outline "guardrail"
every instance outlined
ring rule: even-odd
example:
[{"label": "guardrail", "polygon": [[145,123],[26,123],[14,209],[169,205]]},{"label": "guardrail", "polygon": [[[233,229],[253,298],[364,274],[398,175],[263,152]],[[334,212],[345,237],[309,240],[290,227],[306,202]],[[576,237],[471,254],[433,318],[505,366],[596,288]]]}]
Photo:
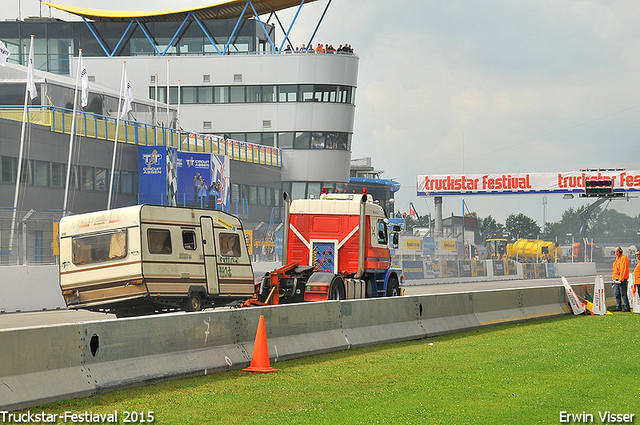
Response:
[{"label": "guardrail", "polygon": [[[0,408],[14,410],[63,399],[87,396],[127,387],[139,386],[172,378],[205,375],[215,372],[245,367],[250,363],[259,316],[265,315],[269,354],[272,362],[383,343],[417,339],[498,324],[564,315],[570,312],[562,285],[542,287],[374,299],[309,303],[241,309],[204,311],[197,313],[176,313],[136,318],[3,330],[0,334]],[[584,293],[584,285],[575,285],[575,291]]]},{"label": "guardrail", "polygon": [[[118,142],[144,146],[169,146],[174,147],[182,151],[219,154],[228,156],[234,160],[278,167],[282,167],[282,151],[278,148],[227,139],[214,135],[206,135],[127,120],[120,120],[120,125],[118,131]],[[76,111],[76,135],[86,137],[112,141],[116,140],[116,118],[82,111]],[[65,108],[43,105],[45,106],[27,106],[27,118],[28,122],[49,127],[52,131],[60,133],[71,134],[73,111]],[[9,106],[0,106],[0,118],[18,121],[23,121],[23,109]]]}]

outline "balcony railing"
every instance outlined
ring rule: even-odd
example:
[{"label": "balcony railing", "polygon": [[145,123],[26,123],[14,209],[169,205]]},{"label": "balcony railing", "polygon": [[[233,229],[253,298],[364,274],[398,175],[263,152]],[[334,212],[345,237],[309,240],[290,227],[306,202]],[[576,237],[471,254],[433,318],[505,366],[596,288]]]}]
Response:
[{"label": "balcony railing", "polygon": [[[119,142],[143,146],[167,146],[174,147],[181,151],[219,154],[225,155],[234,160],[278,167],[282,167],[282,151],[278,148],[227,139],[220,136],[199,134],[190,132],[127,120],[121,120],[117,138]],[[116,140],[116,118],[86,112],[76,111],[75,135],[111,141]],[[73,110],[52,106],[28,106],[27,113],[27,119],[30,123],[49,127],[54,132],[71,134]],[[0,106],[0,118],[18,121],[23,121],[23,109],[12,106]]]}]

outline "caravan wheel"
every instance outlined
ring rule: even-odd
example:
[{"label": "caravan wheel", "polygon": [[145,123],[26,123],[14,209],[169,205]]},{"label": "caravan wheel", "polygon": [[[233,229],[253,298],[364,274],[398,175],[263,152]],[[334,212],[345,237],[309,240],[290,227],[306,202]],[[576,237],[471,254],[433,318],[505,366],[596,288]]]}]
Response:
[{"label": "caravan wheel", "polygon": [[185,310],[189,312],[194,312],[201,311],[202,309],[202,301],[201,296],[197,293],[193,293],[186,299],[185,304]]}]

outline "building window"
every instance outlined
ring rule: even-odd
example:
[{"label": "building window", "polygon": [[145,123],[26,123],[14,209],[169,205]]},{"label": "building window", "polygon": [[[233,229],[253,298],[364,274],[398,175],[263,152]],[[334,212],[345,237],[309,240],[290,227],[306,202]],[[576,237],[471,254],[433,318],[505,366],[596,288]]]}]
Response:
[{"label": "building window", "polygon": [[279,93],[278,102],[296,102],[297,86],[295,85],[283,85],[278,87],[278,95]]},{"label": "building window", "polygon": [[287,149],[293,148],[294,132],[280,132],[282,133],[278,133],[278,146],[276,147]]},{"label": "building window", "polygon": [[[230,86],[187,86],[181,87],[181,103],[188,104],[235,103],[262,103],[285,102],[303,102],[344,103],[354,104],[354,88],[347,86],[302,84],[304,85],[286,85],[246,86],[240,85],[228,87]],[[178,86],[171,86],[170,90],[170,104],[176,104],[178,99]],[[158,102],[166,103],[166,85],[158,88]],[[149,98],[155,99],[156,86],[149,86]],[[18,104],[22,101],[17,100],[13,103]],[[16,94],[16,100],[20,96]]]},{"label": "building window", "polygon": [[230,102],[233,103],[244,103],[245,101],[245,86],[233,86],[231,87],[230,88]]},{"label": "building window", "polygon": [[96,191],[106,191],[108,184],[108,170],[103,168],[97,168],[96,171]]},{"label": "building window", "polygon": [[276,146],[276,140],[275,142],[276,137],[276,133],[262,133],[262,137],[261,144],[265,146],[269,146],[274,147]]},{"label": "building window", "polygon": [[224,86],[226,87],[214,87],[214,103],[229,103],[229,87]]},{"label": "building window", "polygon": [[252,205],[257,205],[258,203],[257,187],[255,186],[249,186],[249,204]]},{"label": "building window", "polygon": [[315,101],[314,96],[313,98],[314,86],[312,85],[300,85],[299,88],[299,98],[301,102]]},{"label": "building window", "polygon": [[66,183],[66,166],[61,163],[55,163],[55,162],[51,164],[52,171],[51,174],[51,179],[52,187],[64,187]]},{"label": "building window", "polygon": [[306,197],[306,183],[304,182],[293,182],[292,185],[291,194],[291,198],[292,200],[299,199],[305,199]]},{"label": "building window", "polygon": [[198,100],[198,92],[197,87],[183,87],[181,88],[182,94],[182,103],[185,104],[195,104],[200,103]]},{"label": "building window", "polygon": [[261,87],[259,86],[247,86],[246,89],[246,101],[249,103],[258,103],[262,101],[261,91]]},{"label": "building window", "polygon": [[94,191],[94,167],[82,166],[81,170],[81,174],[82,190],[90,191]]},{"label": "building window", "polygon": [[50,163],[43,161],[35,161],[35,185],[38,186],[48,187],[50,182]]},{"label": "building window", "polygon": [[277,102],[277,86],[269,85],[267,86],[262,86],[262,102],[268,103]]},{"label": "building window", "polygon": [[2,158],[2,181],[8,183],[16,183],[17,167],[17,158],[5,157],[4,155]]},{"label": "building window", "polygon": [[326,138],[325,133],[315,132],[311,134],[311,148],[314,149],[324,149],[325,147],[325,140]]},{"label": "building window", "polygon": [[133,193],[134,181],[134,173],[130,171],[121,171],[121,193],[125,194],[129,194]]},{"label": "building window", "polygon": [[198,103],[203,104],[209,104],[213,103],[213,87],[198,87]]},{"label": "building window", "polygon": [[309,149],[310,143],[310,132],[296,132],[296,136],[294,142],[294,149]]}]

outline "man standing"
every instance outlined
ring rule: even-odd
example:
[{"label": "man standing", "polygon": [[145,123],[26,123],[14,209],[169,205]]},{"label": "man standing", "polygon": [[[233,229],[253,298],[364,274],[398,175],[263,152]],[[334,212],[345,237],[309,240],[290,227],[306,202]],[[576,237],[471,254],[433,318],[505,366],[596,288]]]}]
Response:
[{"label": "man standing", "polygon": [[[638,262],[634,270],[633,276],[634,278],[634,287],[632,292],[635,298],[640,296],[640,250],[637,250],[635,254],[638,261]],[[635,303],[636,306],[639,303]]]},{"label": "man standing", "polygon": [[[616,309],[613,311],[622,311],[631,312],[627,294],[629,271],[629,260],[623,253],[622,248],[618,246],[615,250],[615,253],[617,257],[613,265],[613,272],[612,277],[616,302]],[[622,303],[624,303],[624,311],[622,308]]]}]

